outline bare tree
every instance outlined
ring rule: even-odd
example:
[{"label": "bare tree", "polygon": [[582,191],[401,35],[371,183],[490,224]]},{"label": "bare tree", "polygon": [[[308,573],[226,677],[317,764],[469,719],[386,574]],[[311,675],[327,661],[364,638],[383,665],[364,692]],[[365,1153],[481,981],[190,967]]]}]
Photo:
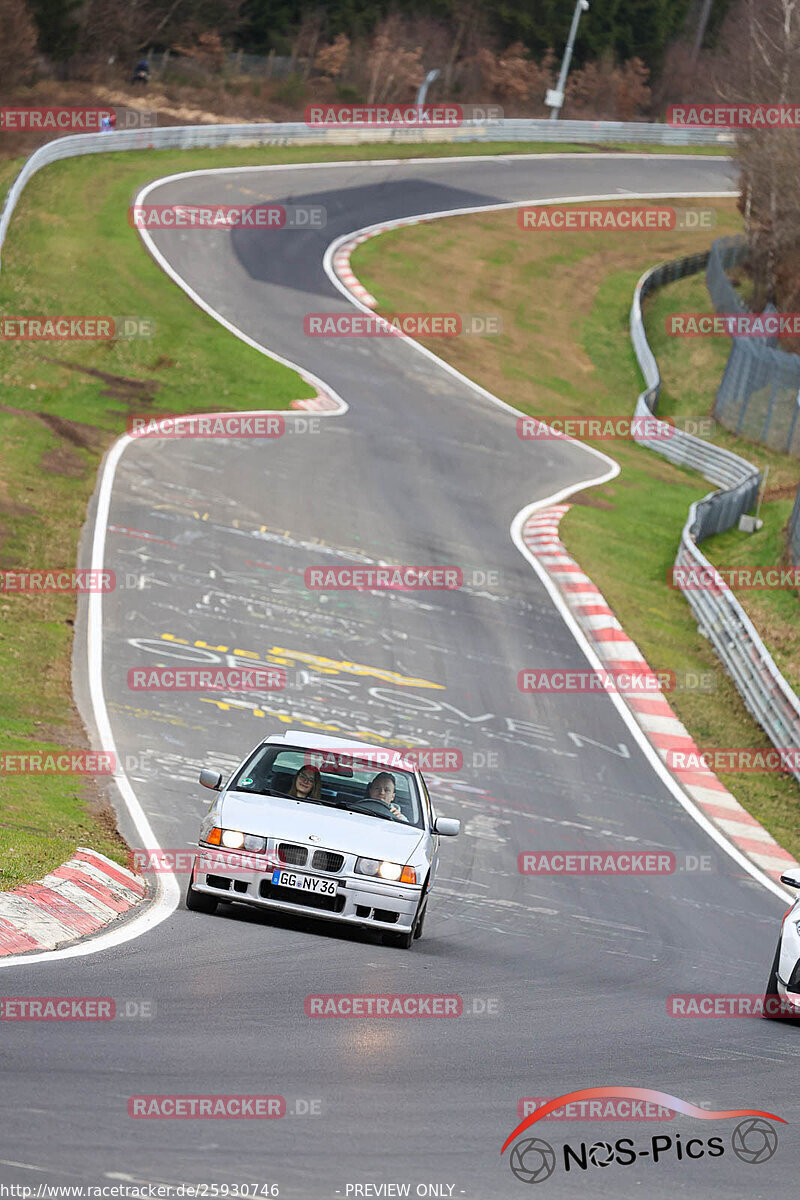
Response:
[{"label": "bare tree", "polygon": [[33,19],[24,0],[0,0],[0,77],[6,87],[22,82],[29,77],[35,65],[37,37]]},{"label": "bare tree", "polygon": [[484,48],[478,54],[482,82],[490,94],[504,100],[520,103],[543,97],[552,75],[552,57],[546,56],[541,65],[530,59],[522,42],[517,42],[498,54]]},{"label": "bare tree", "polygon": [[[795,275],[800,258],[800,151],[797,131],[790,128],[749,128],[737,136],[738,156],[742,173],[741,209],[747,216],[751,266],[758,304],[769,301],[780,306],[800,292],[800,276]],[[723,31],[723,49],[717,67],[716,80],[719,99],[731,104],[780,105],[795,101],[800,89],[800,0],[740,0]]]},{"label": "bare tree", "polygon": [[410,47],[407,43],[403,22],[398,15],[392,15],[379,23],[371,41],[367,62],[369,78],[367,100],[368,104],[390,101],[411,101],[424,76],[421,46]]},{"label": "bare tree", "polygon": [[331,44],[323,46],[316,55],[315,68],[324,76],[331,78],[338,78],[344,71],[350,52],[350,40],[345,33],[340,33]]},{"label": "bare tree", "polygon": [[648,82],[649,71],[640,59],[634,58],[620,66],[616,65],[611,52],[606,52],[599,60],[587,63],[585,67],[573,72],[568,82],[566,109],[568,113],[591,119],[612,119],[628,121],[633,120],[647,110],[650,104],[651,96]]}]

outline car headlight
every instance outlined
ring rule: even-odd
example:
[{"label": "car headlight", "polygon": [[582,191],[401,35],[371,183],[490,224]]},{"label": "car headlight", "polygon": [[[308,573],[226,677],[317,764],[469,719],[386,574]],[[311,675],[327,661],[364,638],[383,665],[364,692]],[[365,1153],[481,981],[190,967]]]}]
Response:
[{"label": "car headlight", "polygon": [[246,834],[244,840],[244,849],[248,851],[260,853],[266,851],[267,842],[267,838],[256,835]]},{"label": "car headlight", "polygon": [[265,837],[244,833],[240,831],[224,829],[219,827],[215,827],[210,830],[205,840],[206,844],[221,846],[232,849],[244,849],[248,851],[260,853],[266,850],[267,841]]},{"label": "car headlight", "polygon": [[379,860],[361,857],[356,860],[355,869],[356,873],[360,873],[375,878],[379,878],[386,881],[416,884],[417,880],[416,870],[411,867],[384,860]]},{"label": "car headlight", "polygon": [[241,831],[222,829],[221,843],[224,847],[234,849],[240,849],[244,847],[245,835]]}]

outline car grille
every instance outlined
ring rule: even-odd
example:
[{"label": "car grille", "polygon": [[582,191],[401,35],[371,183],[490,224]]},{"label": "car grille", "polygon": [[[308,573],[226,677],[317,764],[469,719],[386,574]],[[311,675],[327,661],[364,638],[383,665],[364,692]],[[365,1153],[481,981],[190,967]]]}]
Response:
[{"label": "car grille", "polygon": [[345,895],[325,896],[308,892],[304,892],[294,888],[278,886],[263,880],[259,887],[260,897],[298,906],[331,912],[339,913],[343,910],[345,902]]},{"label": "car grille", "polygon": [[335,873],[341,871],[344,861],[344,855],[326,850],[318,850],[314,852],[312,859],[312,866],[318,870],[330,873]]},{"label": "car grille", "polygon": [[303,866],[307,863],[308,852],[305,847],[283,843],[279,843],[278,848],[278,854],[281,862],[293,866]]}]

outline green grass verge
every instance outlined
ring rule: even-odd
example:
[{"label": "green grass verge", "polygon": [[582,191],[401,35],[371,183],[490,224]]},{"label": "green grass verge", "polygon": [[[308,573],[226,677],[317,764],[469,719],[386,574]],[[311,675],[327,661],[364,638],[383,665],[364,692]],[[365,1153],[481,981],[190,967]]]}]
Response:
[{"label": "green grass verge", "polygon": [[[628,323],[633,290],[640,275],[655,263],[706,248],[709,234],[649,232],[624,237],[617,233],[534,233],[518,230],[513,212],[455,218],[393,231],[360,245],[353,257],[353,269],[386,311],[492,311],[501,315],[503,334],[495,338],[430,339],[425,343],[443,358],[523,412],[538,416],[630,416],[643,385],[630,341]],[[708,484],[694,472],[674,467],[656,454],[627,441],[595,443],[620,463],[621,475],[609,484],[578,495],[560,527],[567,546],[601,590],[654,669],[711,673],[715,691],[675,691],[669,700],[699,745],[706,747],[769,747],[770,743],[751,718],[707,641],[699,636],[688,603],[667,582],[689,505],[709,491]],[[657,293],[647,306],[648,327],[657,354],[664,353],[664,412],[697,419],[710,416],[714,386],[726,358],[724,345],[707,342],[686,343],[658,336],[667,312],[711,307],[701,280],[688,280],[677,294]],[[725,784],[785,847],[800,857],[800,788],[786,775],[722,775]],[[718,214],[717,236],[740,230],[734,202],[713,202]],[[714,437],[754,459],[752,449],[720,429]],[[705,356],[703,374],[685,360],[687,354]],[[780,477],[792,468],[783,460],[774,464]],[[772,548],[764,553],[778,552],[772,521]],[[425,261],[424,276],[414,265]]]}]

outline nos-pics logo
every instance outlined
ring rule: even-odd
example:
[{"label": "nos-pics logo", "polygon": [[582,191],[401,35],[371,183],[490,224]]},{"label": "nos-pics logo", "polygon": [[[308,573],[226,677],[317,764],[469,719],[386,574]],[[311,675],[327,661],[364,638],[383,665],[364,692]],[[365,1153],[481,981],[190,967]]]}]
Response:
[{"label": "nos-pics logo", "polygon": [[[512,1173],[520,1182],[528,1184],[543,1182],[550,1178],[560,1166],[565,1173],[579,1173],[613,1165],[628,1166],[640,1160],[658,1163],[667,1160],[682,1162],[719,1158],[731,1151],[744,1164],[757,1165],[770,1160],[777,1150],[778,1135],[771,1121],[785,1123],[784,1119],[772,1113],[749,1109],[710,1111],[658,1090],[632,1087],[599,1087],[574,1091],[555,1098],[540,1106],[516,1127],[502,1147],[501,1156],[513,1142],[508,1162]],[[676,1132],[655,1134],[638,1143],[630,1137],[573,1144],[565,1143],[558,1150],[540,1136],[523,1136],[534,1123],[570,1103],[611,1097],[655,1103],[678,1113],[701,1120],[725,1120],[740,1118],[727,1143],[725,1136],[693,1137],[686,1139]]]}]

